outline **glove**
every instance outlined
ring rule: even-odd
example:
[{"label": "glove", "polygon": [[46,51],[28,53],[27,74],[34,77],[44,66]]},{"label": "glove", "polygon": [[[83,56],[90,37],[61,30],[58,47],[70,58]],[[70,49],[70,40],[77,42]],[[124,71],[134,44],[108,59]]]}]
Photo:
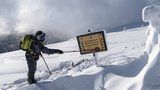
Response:
[{"label": "glove", "polygon": [[63,54],[63,51],[61,50],[56,50],[56,53]]}]

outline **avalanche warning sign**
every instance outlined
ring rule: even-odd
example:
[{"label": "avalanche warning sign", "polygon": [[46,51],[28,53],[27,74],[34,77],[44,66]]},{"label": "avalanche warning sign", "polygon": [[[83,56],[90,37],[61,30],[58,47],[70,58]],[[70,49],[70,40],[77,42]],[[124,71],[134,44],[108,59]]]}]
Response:
[{"label": "avalanche warning sign", "polygon": [[104,32],[102,31],[98,31],[100,32],[96,32],[88,34],[77,36],[77,39],[80,51],[81,54],[93,53],[94,52],[107,51],[107,47],[104,35]]}]

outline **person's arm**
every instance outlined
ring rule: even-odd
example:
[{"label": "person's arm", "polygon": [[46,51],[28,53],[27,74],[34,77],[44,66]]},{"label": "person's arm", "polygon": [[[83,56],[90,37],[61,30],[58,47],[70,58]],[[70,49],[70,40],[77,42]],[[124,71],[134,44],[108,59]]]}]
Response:
[{"label": "person's arm", "polygon": [[44,46],[43,47],[42,52],[46,54],[52,54],[56,53],[63,54],[63,51],[58,49],[50,49]]}]

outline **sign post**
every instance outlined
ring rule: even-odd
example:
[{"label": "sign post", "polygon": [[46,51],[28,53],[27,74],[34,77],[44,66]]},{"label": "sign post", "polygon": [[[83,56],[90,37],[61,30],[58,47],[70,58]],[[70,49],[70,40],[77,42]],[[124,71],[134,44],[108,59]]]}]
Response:
[{"label": "sign post", "polygon": [[93,56],[95,60],[95,65],[98,65],[98,55],[94,52],[93,51]]},{"label": "sign post", "polygon": [[[95,52],[95,50],[93,50],[93,56],[95,61],[95,65],[99,66],[98,65],[98,56]],[[91,33],[90,29],[89,31],[88,29],[88,33]]]},{"label": "sign post", "polygon": [[98,65],[98,54],[97,56],[96,52],[107,51],[107,47],[105,39],[104,32],[103,31],[95,32],[91,33],[90,30],[88,30],[89,34],[81,35],[82,36],[77,36],[77,39],[80,51],[81,54],[85,54],[92,53],[95,60],[95,64]]}]

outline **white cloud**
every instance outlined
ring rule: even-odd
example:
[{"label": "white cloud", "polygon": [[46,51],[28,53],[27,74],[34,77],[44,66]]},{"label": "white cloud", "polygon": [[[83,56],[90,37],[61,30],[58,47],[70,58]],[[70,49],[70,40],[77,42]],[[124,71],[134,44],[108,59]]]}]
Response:
[{"label": "white cloud", "polygon": [[0,35],[4,35],[9,34],[8,26],[6,20],[4,18],[0,18]]},{"label": "white cloud", "polygon": [[[85,32],[89,29],[98,29],[111,27],[115,27],[122,24],[126,24],[139,21],[141,20],[141,11],[144,6],[145,6],[145,2],[146,0],[97,0],[13,0],[0,0],[1,1],[0,6],[0,18],[4,18],[4,23],[8,23],[5,29],[9,29],[7,31],[15,30],[21,32],[25,32],[37,30],[50,30],[53,32],[62,32],[66,34],[70,37],[76,36],[77,34],[81,34]],[[2,30],[5,31],[7,30]]]},{"label": "white cloud", "polygon": [[35,30],[39,28],[41,29],[41,26],[42,28],[45,22],[45,11],[46,11],[41,1],[42,0],[22,0],[24,1],[20,1],[19,4],[19,8],[18,12],[19,11],[17,15],[17,20],[15,30],[19,31],[20,32],[24,32],[32,30]]}]

